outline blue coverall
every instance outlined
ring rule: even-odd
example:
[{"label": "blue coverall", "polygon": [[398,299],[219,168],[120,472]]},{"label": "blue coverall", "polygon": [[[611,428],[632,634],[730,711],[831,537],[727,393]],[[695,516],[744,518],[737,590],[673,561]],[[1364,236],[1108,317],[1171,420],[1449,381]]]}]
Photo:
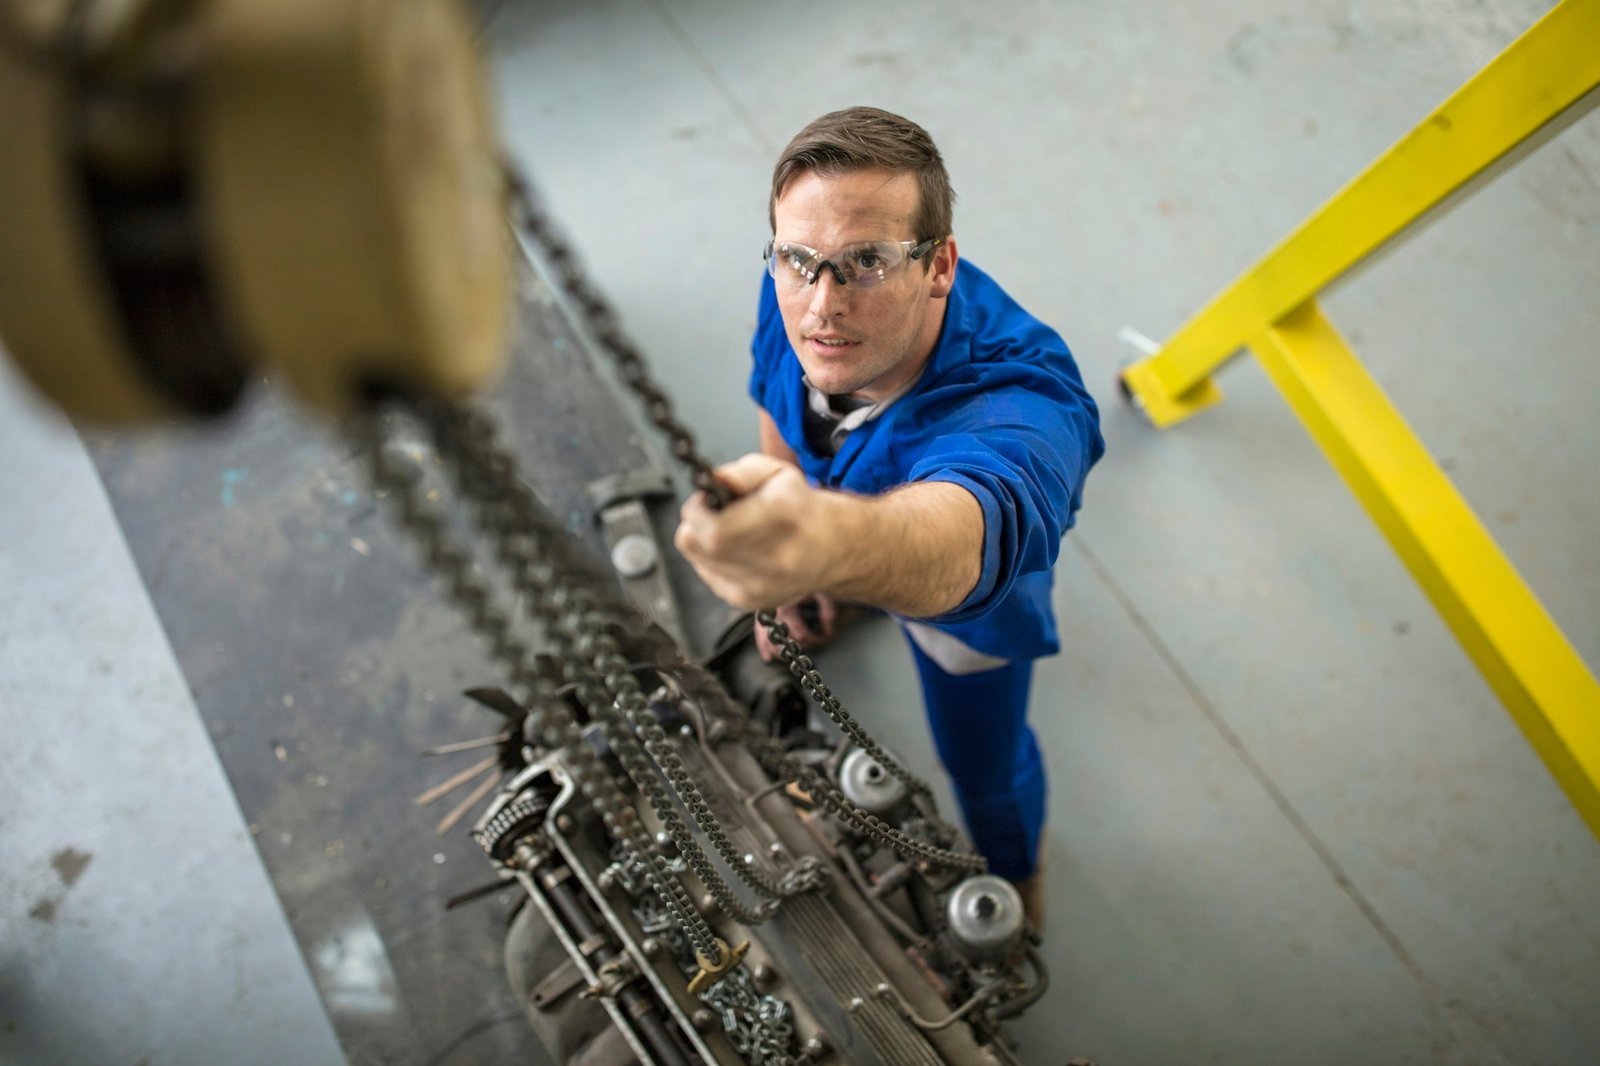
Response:
[{"label": "blue coverall", "polygon": [[980,503],[985,523],[981,577],[968,597],[948,614],[908,624],[935,745],[948,772],[969,831],[995,873],[1019,881],[1034,871],[1044,814],[1046,782],[1042,759],[1026,714],[1033,659],[1060,651],[1051,599],[1052,571],[1063,535],[1074,523],[1088,472],[1104,451],[1097,409],[1062,338],[1015,303],[994,281],[967,260],[960,260],[938,344],[920,377],[906,393],[845,434],[835,450],[817,435],[813,393],[787,339],[771,279],[763,276],[749,394],[768,413],[814,485],[873,495],[911,482],[946,481],[965,487]]}]

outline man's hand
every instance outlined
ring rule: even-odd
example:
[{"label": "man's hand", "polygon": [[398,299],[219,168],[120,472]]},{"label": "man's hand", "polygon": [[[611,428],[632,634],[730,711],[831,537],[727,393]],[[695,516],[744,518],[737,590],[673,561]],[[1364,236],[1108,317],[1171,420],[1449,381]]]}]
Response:
[{"label": "man's hand", "polygon": [[837,495],[812,488],[797,467],[765,454],[750,454],[717,469],[716,474],[736,498],[720,512],[709,509],[703,493],[696,493],[682,506],[674,543],[714,593],[730,604],[745,610],[770,609],[795,602],[825,585],[828,551],[820,530],[826,529],[828,497]]},{"label": "man's hand", "polygon": [[[832,597],[821,592],[796,603],[777,608],[775,612],[779,620],[787,625],[791,635],[801,648],[814,648],[824,643],[833,636],[837,607]],[[781,650],[772,640],[766,628],[758,622],[755,626],[755,638],[758,651],[764,661],[771,662],[781,657]]]},{"label": "man's hand", "polygon": [[703,493],[694,494],[682,507],[675,545],[713,592],[728,603],[745,610],[778,609],[818,592],[914,618],[935,617],[953,609],[973,590],[981,574],[984,530],[983,508],[968,489],[946,482],[913,483],[875,497],[812,487],[797,466],[769,455],[750,454],[717,469],[715,473],[736,498],[720,512],[708,507]]}]

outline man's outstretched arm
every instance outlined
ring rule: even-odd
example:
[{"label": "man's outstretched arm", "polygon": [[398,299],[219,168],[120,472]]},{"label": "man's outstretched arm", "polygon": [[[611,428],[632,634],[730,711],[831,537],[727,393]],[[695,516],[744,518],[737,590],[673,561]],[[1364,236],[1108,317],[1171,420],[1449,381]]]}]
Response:
[{"label": "man's outstretched arm", "polygon": [[813,591],[872,605],[910,617],[935,617],[956,608],[976,586],[982,569],[984,521],[981,505],[968,490],[948,482],[915,483],[872,497],[810,487],[797,467],[769,455],[751,454],[716,470],[737,498],[721,512],[713,512],[698,493],[683,505],[675,543],[710,588],[725,601],[744,609],[765,609],[791,603]]}]

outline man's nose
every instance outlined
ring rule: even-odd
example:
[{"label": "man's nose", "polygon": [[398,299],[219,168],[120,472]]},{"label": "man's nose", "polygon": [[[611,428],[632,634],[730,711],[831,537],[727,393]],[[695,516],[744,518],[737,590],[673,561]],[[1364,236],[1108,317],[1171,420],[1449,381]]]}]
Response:
[{"label": "man's nose", "polygon": [[826,264],[820,268],[817,279],[810,285],[811,295],[809,310],[814,316],[825,319],[836,316],[846,309],[849,298],[849,287],[840,280],[831,264]]}]

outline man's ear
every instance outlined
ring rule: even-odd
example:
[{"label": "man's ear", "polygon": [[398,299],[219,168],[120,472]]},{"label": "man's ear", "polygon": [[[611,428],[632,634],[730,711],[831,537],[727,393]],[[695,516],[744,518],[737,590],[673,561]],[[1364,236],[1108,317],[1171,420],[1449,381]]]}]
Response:
[{"label": "man's ear", "polygon": [[929,268],[931,283],[930,297],[937,299],[945,298],[953,287],[959,257],[956,241],[953,235],[945,238],[931,253],[931,264]]}]

